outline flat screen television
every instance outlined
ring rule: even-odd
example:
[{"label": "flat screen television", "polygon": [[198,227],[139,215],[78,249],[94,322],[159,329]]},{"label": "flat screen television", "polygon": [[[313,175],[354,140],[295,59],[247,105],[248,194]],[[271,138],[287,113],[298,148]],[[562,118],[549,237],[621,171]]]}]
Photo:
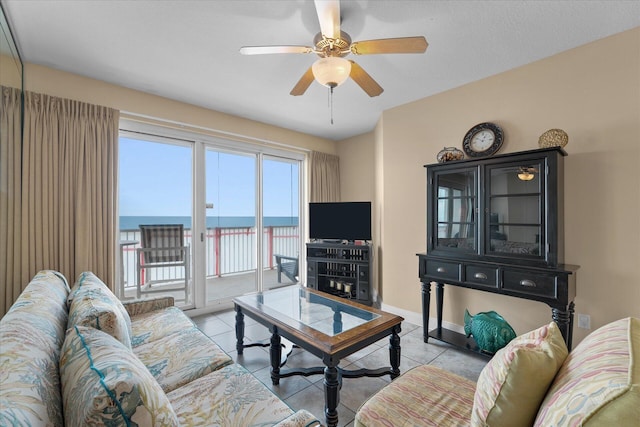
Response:
[{"label": "flat screen television", "polygon": [[315,202],[309,204],[309,237],[313,240],[345,240],[349,241],[362,240],[371,240],[371,202]]}]

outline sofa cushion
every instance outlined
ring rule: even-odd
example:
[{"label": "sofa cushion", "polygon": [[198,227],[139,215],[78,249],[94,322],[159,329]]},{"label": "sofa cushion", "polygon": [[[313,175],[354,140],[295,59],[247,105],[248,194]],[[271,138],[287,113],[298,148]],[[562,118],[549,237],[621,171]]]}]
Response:
[{"label": "sofa cushion", "polygon": [[178,308],[174,306],[147,312],[131,317],[131,324],[132,332],[131,341],[132,347],[136,347],[140,345],[155,341],[173,333],[195,328],[194,323]]},{"label": "sofa cushion", "polygon": [[108,334],[96,329],[79,326],[74,326],[68,330],[62,349],[60,368],[65,419],[65,426],[107,425],[114,426],[179,426],[176,415],[162,389],[143,365],[130,350]]},{"label": "sofa cushion", "polygon": [[471,417],[471,426],[509,426],[532,426],[539,407],[550,385],[568,354],[567,348],[560,331],[555,322],[551,323],[538,329],[517,337],[496,353],[480,374],[477,384]]},{"label": "sofa cushion", "polygon": [[638,425],[640,418],[640,318],[626,318],[608,324],[591,333],[571,352],[560,369],[549,390],[541,406],[535,421],[535,426],[571,426],[576,425],[587,426],[627,426]]},{"label": "sofa cushion", "polygon": [[131,320],[124,306],[97,276],[90,272],[85,272],[80,275],[67,300],[69,304],[69,327],[77,325],[96,328],[108,333],[131,349]]},{"label": "sofa cushion", "polygon": [[164,337],[151,342],[134,347],[133,351],[156,379],[166,393],[171,391],[224,366],[232,363],[232,359],[215,343],[192,324],[190,328]]},{"label": "sofa cushion", "polygon": [[400,425],[413,426],[428,426],[441,427],[468,426],[475,389],[475,383],[465,378],[431,365],[422,365],[411,369],[404,373],[365,402],[356,413],[354,427],[393,426],[402,420]]},{"label": "sofa cushion", "polygon": [[58,426],[63,425],[62,397],[60,391],[59,359],[61,346],[64,340],[67,321],[66,299],[69,289],[66,279],[59,273],[52,271],[40,271],[33,278],[0,322],[0,426],[29,426],[41,425]]},{"label": "sofa cushion", "polygon": [[243,367],[237,364],[232,364],[195,380],[167,394],[181,425],[210,425],[212,420],[216,420],[215,424],[222,426],[264,426],[273,425],[290,416],[294,412],[264,385]]}]

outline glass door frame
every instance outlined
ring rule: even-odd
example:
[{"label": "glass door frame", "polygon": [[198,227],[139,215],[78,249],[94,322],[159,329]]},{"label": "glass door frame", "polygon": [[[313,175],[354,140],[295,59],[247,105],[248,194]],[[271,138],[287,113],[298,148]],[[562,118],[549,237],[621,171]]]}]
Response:
[{"label": "glass door frame", "polygon": [[[306,174],[306,161],[307,157],[304,152],[289,151],[245,142],[234,141],[212,136],[199,138],[195,142],[195,179],[194,236],[198,236],[198,249],[194,254],[194,261],[195,267],[194,276],[205,285],[196,287],[195,292],[195,310],[204,312],[232,307],[232,298],[217,300],[211,304],[207,305],[206,290],[206,248],[202,240],[206,234],[206,155],[207,149],[234,154],[251,155],[255,156],[256,162],[255,178],[256,190],[255,202],[256,236],[253,252],[256,258],[256,291],[264,291],[264,282],[263,273],[265,266],[262,251],[264,247],[263,194],[263,163],[265,159],[272,160],[281,159],[288,162],[297,162],[299,167],[298,178],[299,195],[298,200],[298,214],[299,230],[302,235],[306,222],[306,201],[308,197]],[[299,253],[304,254],[304,240],[301,235],[299,243]],[[300,271],[306,271],[301,268],[303,259],[300,259],[301,266]]]},{"label": "glass door frame", "polygon": [[[256,155],[256,227],[258,231],[254,250],[257,260],[256,269],[261,272],[264,267],[262,256],[258,256],[258,248],[263,248],[263,242],[262,163],[265,157],[271,159],[280,158],[289,161],[297,161],[299,166],[298,180],[299,198],[298,202],[299,232],[300,272],[306,271],[306,264],[303,256],[307,230],[306,216],[309,190],[308,185],[308,149],[289,147],[257,139],[232,135],[217,136],[215,130],[195,128],[185,124],[158,121],[152,124],[147,117],[137,119],[133,116],[120,118],[120,134],[138,135],[144,137],[172,140],[192,145],[192,253],[192,286],[193,304],[184,307],[192,316],[232,307],[232,297],[226,301],[220,301],[214,305],[206,305],[206,245],[204,239],[206,235],[206,204],[205,181],[206,177],[205,154],[207,148],[233,153],[252,155]],[[257,290],[263,290],[263,274],[257,274]]]}]

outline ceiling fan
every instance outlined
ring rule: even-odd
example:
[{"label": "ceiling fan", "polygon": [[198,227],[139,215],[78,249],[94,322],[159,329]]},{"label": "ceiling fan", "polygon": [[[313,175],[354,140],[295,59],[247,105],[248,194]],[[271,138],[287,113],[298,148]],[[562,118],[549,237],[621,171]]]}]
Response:
[{"label": "ceiling fan", "polygon": [[357,55],[396,53],[425,53],[428,44],[424,36],[394,38],[359,41],[352,42],[351,37],[345,32],[340,30],[340,0],[315,0],[315,6],[321,30],[313,39],[313,47],[307,46],[245,46],[240,49],[240,53],[246,55],[288,53],[306,54],[315,53],[320,57],[304,74],[291,91],[291,95],[298,96],[304,94],[314,79],[332,90],[340,85],[350,77],[371,97],[378,96],[383,92],[383,88],[361,67],[353,61],[343,58],[351,53]]}]

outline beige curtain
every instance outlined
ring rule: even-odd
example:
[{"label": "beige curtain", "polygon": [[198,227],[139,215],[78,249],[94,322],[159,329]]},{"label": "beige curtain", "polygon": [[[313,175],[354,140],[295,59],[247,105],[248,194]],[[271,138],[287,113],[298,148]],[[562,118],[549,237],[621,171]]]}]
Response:
[{"label": "beige curtain", "polygon": [[21,200],[12,202],[20,204],[18,221],[6,225],[20,231],[20,239],[14,240],[14,252],[21,256],[11,273],[7,268],[7,289],[0,307],[7,310],[34,274],[41,269],[60,270],[72,283],[82,271],[91,270],[113,289],[115,277],[117,154],[119,112],[113,109],[25,91],[24,128],[21,158]]},{"label": "beige curtain", "polygon": [[313,151],[310,157],[310,202],[340,202],[340,180],[339,157],[331,154]]},{"label": "beige curtain", "polygon": [[0,107],[0,284],[2,288],[0,294],[0,316],[4,314],[22,290],[21,277],[21,238],[20,234],[21,226],[21,196],[20,192],[21,184],[21,90],[14,88],[0,86],[2,97]]}]

